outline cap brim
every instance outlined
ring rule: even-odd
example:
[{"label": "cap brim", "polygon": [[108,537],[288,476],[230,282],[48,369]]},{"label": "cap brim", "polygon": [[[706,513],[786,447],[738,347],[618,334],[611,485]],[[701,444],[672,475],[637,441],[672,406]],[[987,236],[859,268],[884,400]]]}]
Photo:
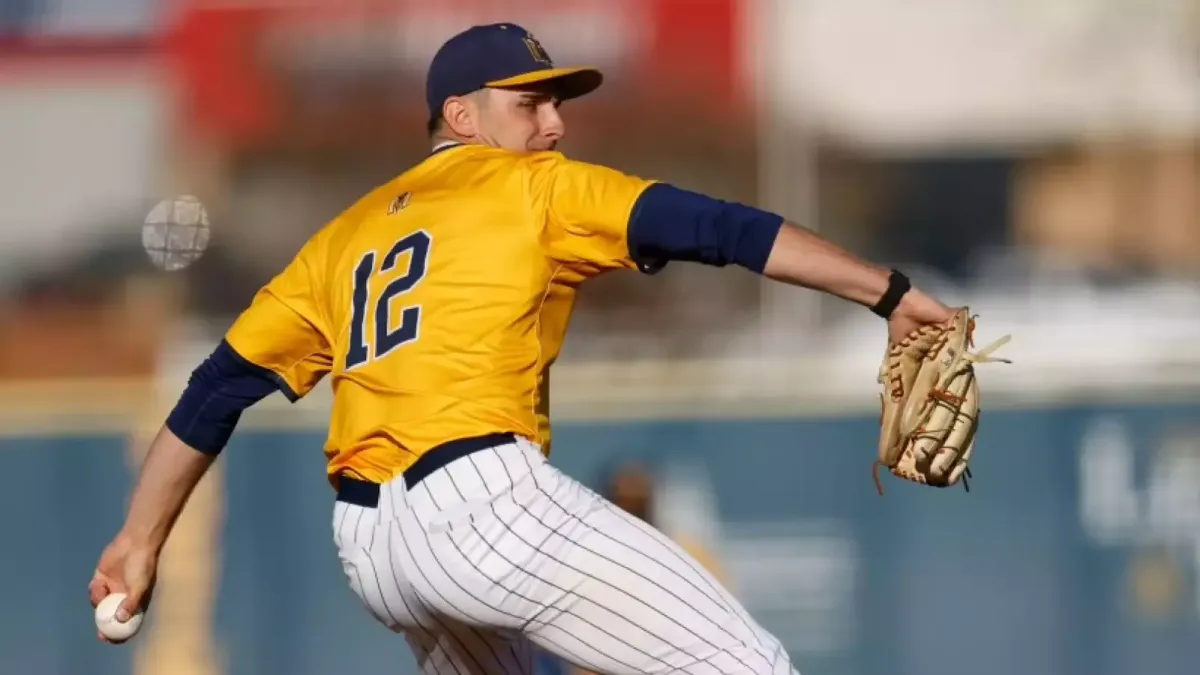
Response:
[{"label": "cap brim", "polygon": [[574,67],[570,68],[555,68],[534,71],[505,79],[488,82],[486,86],[496,88],[516,88],[525,85],[552,82],[559,88],[558,95],[563,100],[575,98],[588,94],[597,89],[603,81],[602,73],[598,69],[590,67]]}]

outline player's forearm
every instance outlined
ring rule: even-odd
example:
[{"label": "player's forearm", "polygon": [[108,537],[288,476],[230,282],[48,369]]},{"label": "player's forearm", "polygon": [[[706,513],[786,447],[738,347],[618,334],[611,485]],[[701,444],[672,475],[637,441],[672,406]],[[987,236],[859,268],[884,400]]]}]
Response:
[{"label": "player's forearm", "polygon": [[801,227],[785,222],[780,228],[762,271],[765,276],[781,281],[825,292],[869,308],[888,318],[889,336],[894,342],[901,339],[919,326],[946,321],[954,314],[946,305],[918,289],[908,285],[907,278],[889,292],[892,270],[874,264],[857,257],[834,244]]},{"label": "player's forearm", "polygon": [[790,223],[785,223],[780,229],[763,270],[765,276],[780,281],[824,292],[867,307],[873,306],[886,292],[891,270],[861,259],[806,229]]},{"label": "player's forearm", "polygon": [[165,543],[174,524],[195,487],[217,456],[198,451],[190,447],[164,426],[152,442],[133,493],[122,535],[141,545],[160,550]]},{"label": "player's forearm", "polygon": [[227,342],[222,341],[210,356],[194,370],[187,387],[151,445],[135,488],[123,534],[141,544],[159,549],[164,545],[175,522],[196,485],[229,440],[243,411],[278,387],[267,371],[242,359]]}]

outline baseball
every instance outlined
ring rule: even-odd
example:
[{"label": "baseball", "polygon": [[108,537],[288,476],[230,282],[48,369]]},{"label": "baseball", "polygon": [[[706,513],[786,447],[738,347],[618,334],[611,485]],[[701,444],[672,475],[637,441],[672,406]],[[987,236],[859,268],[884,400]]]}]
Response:
[{"label": "baseball", "polygon": [[153,264],[166,271],[180,271],[199,259],[210,241],[210,222],[206,209],[195,196],[185,195],[160,201],[145,218],[142,233],[143,245]]},{"label": "baseball", "polygon": [[128,622],[123,623],[117,620],[115,613],[126,596],[124,593],[114,593],[105,597],[97,606],[95,610],[95,623],[101,635],[112,641],[126,641],[137,633],[145,615],[140,611],[130,618]]}]

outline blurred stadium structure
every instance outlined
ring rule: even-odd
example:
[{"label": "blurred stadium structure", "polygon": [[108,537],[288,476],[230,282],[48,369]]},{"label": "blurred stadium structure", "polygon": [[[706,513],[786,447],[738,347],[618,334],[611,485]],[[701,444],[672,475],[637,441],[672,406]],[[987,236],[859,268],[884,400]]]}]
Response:
[{"label": "blurred stadium structure", "polygon": [[[978,444],[978,488],[969,495],[894,488],[880,501],[867,474],[874,451],[874,379],[884,333],[871,315],[739,272],[678,265],[655,278],[613,274],[586,290],[555,378],[556,463],[587,482],[619,458],[643,460],[661,472],[657,523],[712,550],[735,590],[812,675],[1101,675],[1194,673],[1200,649],[1200,9],[1198,0],[353,0],[1,0],[0,8],[0,445],[9,473],[0,572],[17,581],[14,608],[0,622],[0,674],[192,675],[413,671],[405,644],[371,622],[346,589],[326,529],[331,502],[319,457],[328,393],[323,388],[295,406],[271,398],[249,416],[169,547],[150,628],[125,650],[95,645],[84,589],[97,553],[118,525],[137,456],[201,358],[259,286],[284,265],[306,237],[363,192],[421,159],[423,67],[440,41],[469,24],[502,19],[526,24],[559,60],[595,63],[609,75],[598,96],[569,106],[568,154],[780,211],[865,254],[910,269],[917,281],[981,312],[984,337],[1012,332],[1011,365],[982,373],[988,411]],[[179,193],[199,195],[212,216],[212,246],[199,262],[179,274],[155,269],[141,248],[141,223],[155,202]]]}]

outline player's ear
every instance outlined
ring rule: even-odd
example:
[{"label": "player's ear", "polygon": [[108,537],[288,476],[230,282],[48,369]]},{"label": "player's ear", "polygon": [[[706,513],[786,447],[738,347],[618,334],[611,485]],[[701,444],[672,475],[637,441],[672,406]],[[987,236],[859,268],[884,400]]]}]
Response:
[{"label": "player's ear", "polygon": [[443,117],[445,126],[456,135],[460,137],[470,138],[478,135],[478,121],[475,107],[470,105],[464,97],[452,97],[447,99],[443,105]]}]

